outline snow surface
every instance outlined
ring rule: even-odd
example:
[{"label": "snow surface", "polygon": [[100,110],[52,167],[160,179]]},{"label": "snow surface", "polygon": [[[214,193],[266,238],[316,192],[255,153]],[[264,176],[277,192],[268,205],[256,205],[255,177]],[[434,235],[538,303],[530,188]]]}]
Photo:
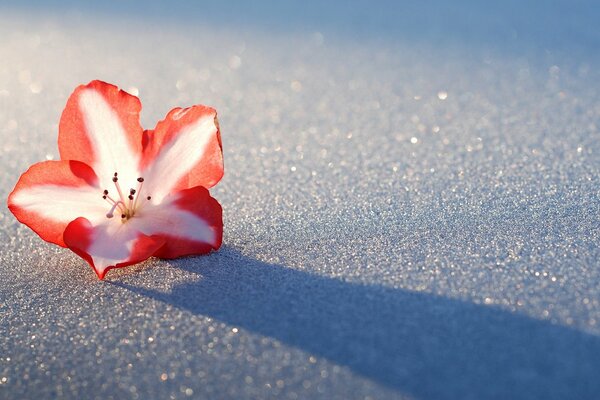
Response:
[{"label": "snow surface", "polygon": [[471,399],[494,398],[594,399],[600,397],[600,68],[600,11],[590,2],[503,2],[499,6],[470,1],[409,5],[355,1],[319,6],[318,2],[198,4],[187,0],[171,8],[156,2],[105,2],[84,7],[73,1],[36,1],[0,8],[0,193],[5,199],[21,173],[34,161],[57,158],[57,123],[68,96],[78,84],[101,78],[140,96],[143,106],[142,123],[149,129],[173,107],[204,103],[219,110],[227,176],[211,191],[224,207],[225,233],[223,249],[209,256],[151,262],[109,273],[103,283],[75,254],[43,242],[4,208],[0,212],[0,398],[86,398]]}]

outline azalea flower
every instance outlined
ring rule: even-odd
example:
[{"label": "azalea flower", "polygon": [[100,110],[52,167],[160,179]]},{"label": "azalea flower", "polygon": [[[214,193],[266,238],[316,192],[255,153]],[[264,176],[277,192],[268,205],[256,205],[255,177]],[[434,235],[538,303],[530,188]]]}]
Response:
[{"label": "azalea flower", "polygon": [[167,258],[206,253],[220,247],[222,239],[222,208],[207,190],[216,184],[223,175],[222,145],[216,111],[209,107],[198,105],[184,109],[175,108],[152,130],[142,130],[139,120],[141,104],[138,98],[102,81],[93,81],[87,85],[79,86],[70,97],[60,120],[58,143],[61,161],[47,161],[34,164],[20,178],[8,199],[9,208],[19,221],[27,225],[44,240],[70,249],[87,261],[102,280],[108,270],[138,263],[152,256]]}]

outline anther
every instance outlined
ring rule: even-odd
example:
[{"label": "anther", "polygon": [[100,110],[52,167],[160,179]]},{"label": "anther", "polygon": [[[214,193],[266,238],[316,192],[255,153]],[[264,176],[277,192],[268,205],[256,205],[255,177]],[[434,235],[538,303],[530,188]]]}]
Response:
[{"label": "anther", "polygon": [[107,195],[103,195],[102,197],[103,199],[107,199]]},{"label": "anther", "polygon": [[116,176],[112,178],[112,180],[113,182],[117,182],[118,180],[118,176],[117,178]]},{"label": "anther", "polygon": [[115,177],[119,175],[118,174],[116,171],[114,174]]},{"label": "anther", "polygon": [[141,183],[142,181],[143,183],[144,179],[143,177],[139,177],[138,179],[137,177],[137,181]]},{"label": "anther", "polygon": [[104,190],[103,194],[104,192],[104,195],[108,195],[109,191],[108,193],[108,190]]},{"label": "anther", "polygon": [[133,200],[134,198],[134,196],[130,194],[129,197],[128,195],[129,200]]},{"label": "anther", "polygon": [[133,195],[137,192],[136,191],[135,189],[130,189],[130,194]]},{"label": "anther", "polygon": [[121,218],[124,219],[126,218],[126,214],[121,214]]},{"label": "anther", "polygon": [[151,196],[147,196],[147,200],[151,200]]}]

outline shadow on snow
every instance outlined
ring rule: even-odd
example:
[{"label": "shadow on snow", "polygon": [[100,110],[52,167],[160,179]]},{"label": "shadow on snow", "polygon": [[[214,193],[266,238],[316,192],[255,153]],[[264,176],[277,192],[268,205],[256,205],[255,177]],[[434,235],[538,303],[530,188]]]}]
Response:
[{"label": "shadow on snow", "polygon": [[163,293],[120,282],[112,283],[153,299],[269,337],[312,354],[323,357],[377,382],[420,398],[450,399],[465,398],[579,398],[596,398],[600,392],[600,338],[571,329],[488,306],[484,306],[432,295],[374,285],[356,284],[299,271],[279,265],[266,264],[246,257],[230,248],[223,248],[220,252],[196,259],[194,265],[174,261],[171,265],[199,274],[201,280],[176,286],[171,293]]}]

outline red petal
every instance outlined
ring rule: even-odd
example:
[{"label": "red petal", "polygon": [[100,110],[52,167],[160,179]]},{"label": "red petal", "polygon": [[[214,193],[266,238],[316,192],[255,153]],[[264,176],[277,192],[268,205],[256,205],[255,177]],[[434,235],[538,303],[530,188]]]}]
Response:
[{"label": "red petal", "polygon": [[[28,226],[44,240],[65,247],[63,239],[63,232],[77,210],[73,208],[73,202],[76,205],[78,199],[67,198],[61,195],[61,190],[67,191],[74,189],[88,189],[100,199],[101,193],[97,186],[97,178],[93,170],[87,164],[77,161],[46,161],[32,165],[20,178],[8,199],[8,207],[18,220]],[[41,188],[51,188],[50,193],[56,193],[55,198],[38,198],[39,194],[31,194]],[[61,212],[60,207],[62,203],[66,209]],[[83,204],[82,209],[86,208],[88,204]],[[52,210],[56,211],[53,216]]]},{"label": "red petal", "polygon": [[97,80],[85,85],[77,87],[68,100],[60,121],[58,143],[61,160],[79,160],[93,167],[103,182],[103,174],[112,175],[115,171],[137,173],[142,146],[142,139],[143,131],[140,125],[139,116],[141,104],[138,98],[129,94],[110,84]]},{"label": "red petal", "polygon": [[222,242],[223,228],[222,213],[222,209],[217,200],[211,197],[207,189],[200,186],[178,192],[177,194],[178,198],[173,203],[174,206],[183,211],[190,212],[203,221],[212,231],[214,235],[212,240],[208,241],[201,241],[189,239],[194,236],[191,232],[186,232],[183,223],[178,224],[177,221],[171,220],[170,232],[160,232],[162,227],[158,226],[156,235],[162,237],[166,244],[158,250],[154,255],[161,258],[175,258],[187,255],[196,255],[205,254],[220,247]]},{"label": "red petal", "polygon": [[[148,174],[157,177],[147,176],[151,184],[167,186],[170,193],[198,186],[209,188],[215,185],[223,176],[223,164],[222,147],[216,111],[212,108],[201,105],[197,105],[186,109],[176,108],[170,111],[164,120],[159,122],[154,130],[144,132],[144,150],[141,169],[149,171]],[[172,175],[166,177],[160,174],[166,170]],[[181,163],[182,159],[190,160],[186,163]],[[161,181],[152,184],[153,180]],[[160,188],[154,192],[165,190]],[[179,158],[179,163],[173,162]],[[152,164],[158,164],[154,169]],[[171,182],[167,177],[172,179],[176,180]]]},{"label": "red petal", "polygon": [[[84,218],[77,218],[68,225],[64,233],[64,241],[70,249],[89,263],[96,273],[99,279],[103,279],[107,272],[111,269],[124,267],[144,261],[153,255],[164,243],[164,239],[157,236],[148,236],[136,231],[133,235],[131,247],[127,249],[128,254],[123,258],[106,265],[97,264],[95,261],[107,256],[93,247],[96,241],[97,244],[98,237],[97,233],[102,229],[102,226],[93,226],[91,222]],[[116,247],[118,246],[127,247],[127,243],[119,242],[119,237],[114,237],[112,242],[103,244]]]}]

